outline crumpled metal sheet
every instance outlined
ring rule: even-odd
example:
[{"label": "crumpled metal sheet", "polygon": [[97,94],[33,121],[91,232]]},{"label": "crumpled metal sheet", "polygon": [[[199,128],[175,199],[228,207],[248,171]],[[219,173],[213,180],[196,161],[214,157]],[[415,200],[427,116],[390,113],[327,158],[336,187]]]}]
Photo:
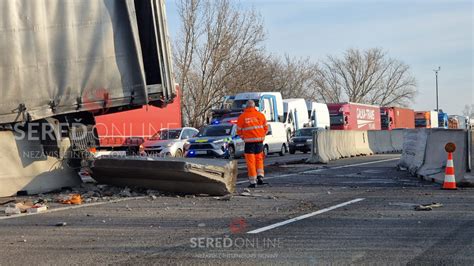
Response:
[{"label": "crumpled metal sheet", "polygon": [[208,159],[195,159],[175,158],[171,159],[142,157],[128,157],[118,158],[103,156],[93,160],[91,167],[91,175],[97,182],[119,186],[131,186],[140,187],[174,193],[195,194],[206,194],[218,196],[233,193],[235,189],[237,174],[237,162],[233,161]]}]

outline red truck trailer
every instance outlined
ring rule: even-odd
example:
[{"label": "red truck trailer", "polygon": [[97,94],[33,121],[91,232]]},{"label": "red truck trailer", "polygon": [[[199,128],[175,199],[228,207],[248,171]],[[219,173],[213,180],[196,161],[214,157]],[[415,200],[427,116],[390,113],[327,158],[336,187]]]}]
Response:
[{"label": "red truck trailer", "polygon": [[381,119],[381,126],[383,130],[388,130],[404,128],[405,129],[411,129],[415,128],[415,117],[414,110],[405,108],[393,107],[380,107]]},{"label": "red truck trailer", "polygon": [[378,106],[369,105],[356,103],[333,103],[331,104],[327,104],[329,110],[330,116],[330,128],[334,130],[381,130],[380,107]]},{"label": "red truck trailer", "polygon": [[172,103],[163,108],[160,108],[149,105],[138,109],[103,115],[95,116],[96,122],[96,126],[101,149],[114,150],[129,150],[137,147],[146,139],[150,137],[162,128],[178,128],[182,127],[182,121],[180,95],[179,90],[177,86],[176,91],[177,95]]}]

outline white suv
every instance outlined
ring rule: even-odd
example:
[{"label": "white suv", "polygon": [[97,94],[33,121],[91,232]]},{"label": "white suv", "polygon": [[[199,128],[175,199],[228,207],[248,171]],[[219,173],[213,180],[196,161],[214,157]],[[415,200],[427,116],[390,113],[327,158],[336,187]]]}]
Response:
[{"label": "white suv", "polygon": [[194,137],[200,132],[196,129],[191,127],[182,127],[184,128],[168,129],[162,129],[150,138],[143,143],[140,147],[140,153],[144,153],[149,156],[170,157],[184,157],[184,145],[187,139],[189,139]]}]

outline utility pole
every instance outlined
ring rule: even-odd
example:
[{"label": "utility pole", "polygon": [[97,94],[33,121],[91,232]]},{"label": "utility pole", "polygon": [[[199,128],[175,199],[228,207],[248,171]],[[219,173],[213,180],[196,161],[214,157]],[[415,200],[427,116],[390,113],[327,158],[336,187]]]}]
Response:
[{"label": "utility pole", "polygon": [[438,73],[441,69],[440,65],[438,68],[439,69],[432,70],[435,72],[436,80],[436,111],[439,112],[439,99],[438,82]]}]

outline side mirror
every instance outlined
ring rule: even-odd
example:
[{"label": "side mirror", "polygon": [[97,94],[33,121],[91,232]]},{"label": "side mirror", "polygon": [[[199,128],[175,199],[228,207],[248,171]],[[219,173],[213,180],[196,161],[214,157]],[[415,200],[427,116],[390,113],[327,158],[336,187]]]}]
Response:
[{"label": "side mirror", "polygon": [[272,135],[272,131],[268,131],[266,135]]}]

